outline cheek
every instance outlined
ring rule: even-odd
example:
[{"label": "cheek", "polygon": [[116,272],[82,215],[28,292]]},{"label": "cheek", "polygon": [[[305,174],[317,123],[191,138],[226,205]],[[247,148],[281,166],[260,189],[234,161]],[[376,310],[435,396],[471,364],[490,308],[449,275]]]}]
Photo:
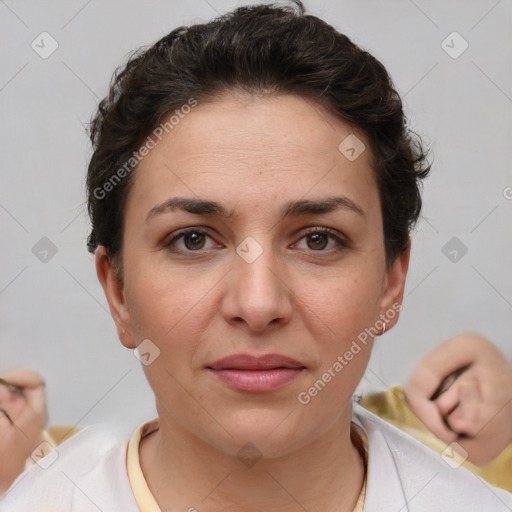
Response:
[{"label": "cheek", "polygon": [[158,344],[160,340],[164,340],[168,343],[174,339],[179,338],[178,333],[185,331],[190,333],[198,322],[200,316],[204,316],[208,301],[208,292],[212,286],[207,276],[200,278],[177,272],[172,272],[168,269],[157,266],[148,261],[147,264],[140,265],[130,271],[131,280],[126,282],[126,297],[133,329],[137,340],[148,338],[153,340]]},{"label": "cheek", "polygon": [[[301,291],[301,301],[311,312],[309,316],[312,320],[316,319],[325,327],[327,335],[325,339],[331,341],[336,341],[339,349],[343,343],[339,340],[346,342],[352,337],[356,337],[362,331],[374,323],[379,314],[380,296],[380,282],[377,276],[368,273],[359,275],[353,275],[330,280],[314,286],[310,282],[308,288]],[[320,336],[319,341],[324,337]]]},{"label": "cheek", "polygon": [[[178,382],[183,382],[189,378],[183,379],[183,372],[189,368],[195,352],[201,339],[202,325],[200,317],[204,319],[207,315],[207,296],[203,285],[174,275],[168,277],[164,271],[152,272],[146,267],[145,271],[133,272],[133,277],[126,289],[126,297],[131,319],[131,324],[137,344],[143,340],[149,339],[158,349],[158,355],[151,364],[145,365],[142,368],[151,387],[158,398],[162,399],[162,392],[176,400],[184,407],[187,403],[187,398]],[[193,383],[187,382],[187,389],[193,389]]]},{"label": "cheek", "polygon": [[151,269],[149,263],[132,274],[132,281],[127,288],[126,297],[129,308],[133,334],[137,343],[148,339],[158,347],[158,356],[151,364],[143,366],[143,370],[149,383],[158,399],[166,403],[169,397],[185,411],[189,406],[187,393],[183,394],[181,385],[185,385],[188,390],[193,393],[196,386],[195,375],[190,369],[197,366],[196,361],[204,335],[216,311],[215,305],[212,301],[212,289],[219,279],[209,279],[207,275],[199,277],[173,271],[155,266]]},{"label": "cheek", "polygon": [[[324,400],[331,400],[340,404],[351,396],[364,372],[370,356],[373,338],[367,331],[375,324],[379,314],[380,296],[377,275],[367,274],[346,279],[330,280],[332,284],[316,287],[314,294],[309,293],[309,298],[304,300],[303,316],[310,323],[305,327],[313,336],[318,367],[312,376],[312,385],[319,378],[325,382],[329,382],[328,391],[322,394]],[[327,376],[324,372],[331,372]]]},{"label": "cheek", "polygon": [[316,295],[310,295],[306,310],[311,323],[308,327],[314,339],[318,365],[309,377],[297,398],[299,403],[304,406],[309,418],[314,418],[322,424],[330,424],[341,412],[350,400],[366,369],[373,344],[373,339],[365,330],[373,325],[378,316],[379,290],[375,280],[361,277],[347,280],[328,287],[317,288]]}]

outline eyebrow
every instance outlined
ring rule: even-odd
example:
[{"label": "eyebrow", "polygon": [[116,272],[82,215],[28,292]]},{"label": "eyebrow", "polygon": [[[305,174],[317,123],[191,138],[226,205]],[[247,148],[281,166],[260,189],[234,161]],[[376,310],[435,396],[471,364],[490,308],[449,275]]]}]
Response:
[{"label": "eyebrow", "polygon": [[[362,208],[357,205],[354,201],[344,196],[340,196],[313,200],[307,199],[303,199],[289,202],[281,210],[280,215],[282,219],[307,215],[323,214],[332,212],[339,209],[343,209],[354,212],[366,220],[366,216]],[[191,198],[174,197],[154,207],[147,213],[146,222],[160,214],[175,210],[181,210],[195,215],[216,216],[226,219],[234,217],[234,211],[229,211],[221,204],[214,201]]]}]

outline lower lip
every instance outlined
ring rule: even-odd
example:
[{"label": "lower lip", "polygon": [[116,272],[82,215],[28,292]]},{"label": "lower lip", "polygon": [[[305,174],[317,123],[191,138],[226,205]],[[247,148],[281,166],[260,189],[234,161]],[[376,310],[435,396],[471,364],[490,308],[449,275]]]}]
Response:
[{"label": "lower lip", "polygon": [[218,370],[210,369],[218,378],[228,386],[239,391],[254,392],[266,392],[275,390],[283,386],[297,377],[301,374],[304,368],[278,368],[270,370],[248,370],[228,369]]}]

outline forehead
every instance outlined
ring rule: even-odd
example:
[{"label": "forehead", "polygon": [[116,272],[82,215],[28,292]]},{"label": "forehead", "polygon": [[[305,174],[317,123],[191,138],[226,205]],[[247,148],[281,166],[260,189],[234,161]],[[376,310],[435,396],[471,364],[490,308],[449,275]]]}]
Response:
[{"label": "forehead", "polygon": [[242,201],[248,208],[259,207],[301,197],[333,195],[337,192],[353,197],[364,208],[372,204],[378,195],[371,165],[372,156],[365,137],[361,132],[332,114],[313,101],[297,95],[254,96],[244,93],[226,93],[212,101],[200,102],[176,123],[173,128],[139,164],[129,202],[143,203],[149,209],[170,196],[207,197],[234,204]]}]

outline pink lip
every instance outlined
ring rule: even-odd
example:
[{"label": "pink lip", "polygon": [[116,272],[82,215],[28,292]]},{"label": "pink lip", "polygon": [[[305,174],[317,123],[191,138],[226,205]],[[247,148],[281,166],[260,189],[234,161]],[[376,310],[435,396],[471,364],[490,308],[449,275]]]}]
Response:
[{"label": "pink lip", "polygon": [[240,391],[255,392],[262,392],[275,390],[297,377],[306,368],[303,364],[289,357],[278,354],[267,354],[263,356],[256,357],[248,354],[236,354],[219,360],[206,367],[211,371],[222,381],[230,387]]}]

